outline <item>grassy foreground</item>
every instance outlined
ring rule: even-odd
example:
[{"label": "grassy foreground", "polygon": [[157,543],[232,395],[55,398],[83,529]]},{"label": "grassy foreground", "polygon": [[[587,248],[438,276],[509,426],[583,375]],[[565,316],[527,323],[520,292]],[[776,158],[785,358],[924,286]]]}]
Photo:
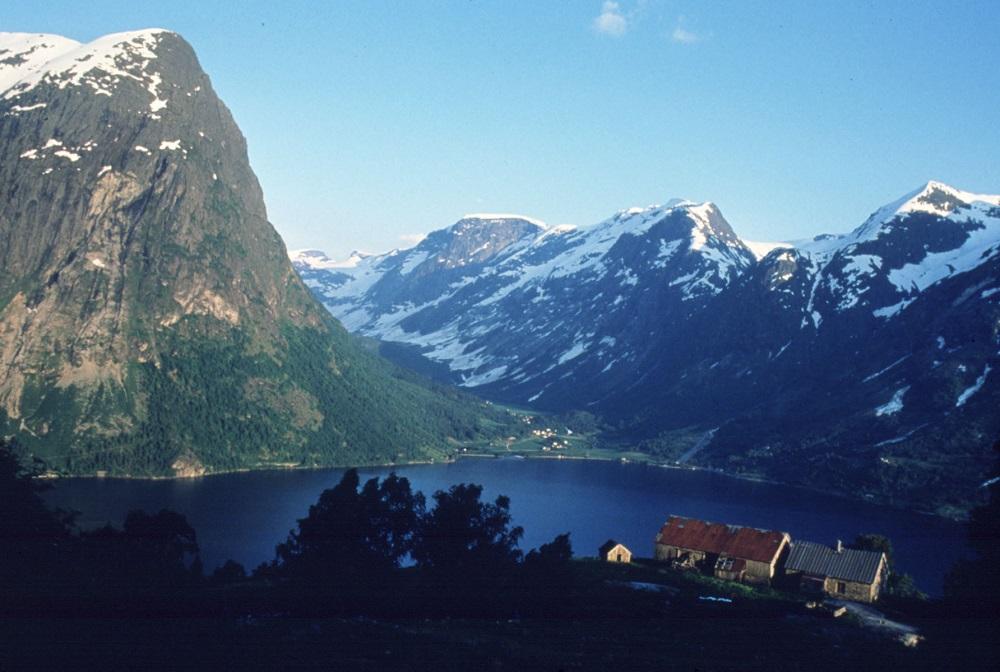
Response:
[{"label": "grassy foreground", "polygon": [[[252,607],[242,614],[237,605],[250,605],[275,587],[256,579],[215,589],[214,603],[228,603],[230,612],[209,617],[139,618],[14,619],[0,622],[0,641],[5,642],[0,669],[72,669],[405,670],[598,670],[621,664],[631,670],[812,670],[921,669],[929,660],[925,651],[911,649],[862,629],[855,622],[809,614],[799,599],[770,589],[756,590],[688,573],[682,574],[647,563],[609,565],[592,560],[576,560],[568,569],[567,581],[537,595],[539,604],[565,599],[573,614],[562,613],[558,605],[522,618],[514,614],[498,617],[296,615],[282,610],[266,614]],[[376,612],[385,609],[385,600],[414,601],[427,591],[415,572],[388,589],[375,588],[371,596]],[[703,600],[706,596],[725,597],[733,602]],[[478,597],[471,593],[464,597],[474,606]]]}]

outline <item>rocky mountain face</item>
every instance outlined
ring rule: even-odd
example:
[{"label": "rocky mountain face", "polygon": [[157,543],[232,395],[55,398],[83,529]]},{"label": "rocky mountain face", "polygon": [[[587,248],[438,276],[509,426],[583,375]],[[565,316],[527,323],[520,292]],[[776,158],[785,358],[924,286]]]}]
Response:
[{"label": "rocky mountain face", "polygon": [[171,31],[148,30],[111,35],[85,45],[51,35],[0,34],[0,310],[0,432],[16,435],[23,446],[56,469],[72,473],[186,474],[263,465],[371,462],[427,456],[445,445],[447,437],[475,430],[479,407],[430,392],[354,344],[354,340],[319,307],[291,268],[283,243],[268,221],[259,184],[248,163],[245,140],[186,42]]},{"label": "rocky mountain face", "polygon": [[657,353],[654,336],[666,340],[678,336],[687,319],[754,264],[754,256],[736,236],[714,204],[675,201],[666,205],[626,210],[591,228],[548,228],[539,222],[515,216],[470,215],[446,230],[434,232],[413,249],[366,258],[354,268],[326,276],[306,259],[298,256],[294,263],[319,298],[348,328],[396,345],[391,351],[398,358],[413,363],[419,353],[427,369],[445,379],[506,400],[535,403],[544,408],[567,408],[597,401]]},{"label": "rocky mountain face", "polygon": [[[712,205],[674,202],[662,207],[629,210],[589,229],[527,229],[489,257],[450,263],[428,245],[366,259],[337,277],[326,276],[300,258],[295,264],[315,293],[349,328],[385,341],[383,351],[403,362],[432,371],[489,396],[556,410],[583,409],[600,413],[615,440],[640,444],[666,459],[945,511],[971,501],[991,459],[989,447],[1000,435],[1000,360],[1000,197],[972,194],[932,182],[877,211],[852,233],[775,247],[758,260]],[[512,220],[466,220],[434,235],[435,241],[458,236],[470,225],[506,229]],[[407,290],[418,271],[427,279],[420,294]]]}]

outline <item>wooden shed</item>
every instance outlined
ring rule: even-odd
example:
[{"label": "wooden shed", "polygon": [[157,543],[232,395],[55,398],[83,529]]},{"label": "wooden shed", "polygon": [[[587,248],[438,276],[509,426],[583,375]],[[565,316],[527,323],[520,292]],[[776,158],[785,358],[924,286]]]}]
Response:
[{"label": "wooden shed", "polygon": [[797,541],[792,544],[785,566],[785,575],[802,590],[806,592],[866,603],[871,603],[877,600],[882,586],[888,575],[888,565],[885,553],[846,548],[838,541],[834,547],[807,541]]},{"label": "wooden shed", "polygon": [[624,545],[612,539],[604,543],[598,550],[598,556],[600,560],[608,562],[621,563],[631,563],[632,552]]},{"label": "wooden shed", "polygon": [[718,578],[756,584],[770,583],[775,575],[778,562],[790,542],[789,533],[710,522],[671,515],[655,538],[654,556],[657,560],[673,562],[681,566],[696,566],[712,572]]}]

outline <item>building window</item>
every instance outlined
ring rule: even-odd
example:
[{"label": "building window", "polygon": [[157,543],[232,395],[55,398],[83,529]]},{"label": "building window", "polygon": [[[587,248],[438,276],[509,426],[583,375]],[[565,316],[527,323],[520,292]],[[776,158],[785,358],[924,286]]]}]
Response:
[{"label": "building window", "polygon": [[837,592],[838,594],[842,594],[846,593],[846,583],[844,582],[838,582],[837,585]]}]

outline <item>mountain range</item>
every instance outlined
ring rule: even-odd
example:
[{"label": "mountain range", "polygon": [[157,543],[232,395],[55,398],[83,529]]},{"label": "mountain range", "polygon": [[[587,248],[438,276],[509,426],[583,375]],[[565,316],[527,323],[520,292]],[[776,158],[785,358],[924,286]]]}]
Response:
[{"label": "mountain range", "polygon": [[258,467],[397,462],[445,457],[464,442],[510,435],[510,414],[480,398],[596,418],[609,446],[637,446],[660,459],[950,513],[974,501],[999,433],[1000,199],[931,182],[879,209],[850,233],[779,245],[742,241],[716,205],[677,199],[658,206],[626,209],[595,225],[550,227],[527,216],[472,214],[409,249],[335,262],[316,250],[288,254],[267,215],[243,136],[186,41],[171,31],[155,29],[106,36],[85,44],[54,35],[0,33],[0,365],[0,435],[17,437],[22,450],[61,474],[188,475]]},{"label": "mountain range", "polygon": [[292,253],[293,265],[319,300],[349,329],[381,341],[381,352],[398,362],[490,398],[552,411],[589,411],[603,419],[608,442],[638,445],[667,460],[947,512],[973,500],[990,462],[990,446],[1000,435],[1000,382],[1000,197],[970,193],[933,181],[883,207],[850,233],[779,245],[741,241],[715,204],[673,200],[661,206],[626,209],[593,226],[552,228],[525,216],[472,214],[409,249],[333,262],[314,249]]},{"label": "mountain range", "polygon": [[155,29],[109,35],[85,44],[54,35],[0,33],[0,300],[0,435],[16,436],[23,451],[63,474],[184,475],[254,467],[373,463],[434,458],[453,450],[453,443],[493,425],[486,405],[446,388],[433,389],[360,346],[311,296],[290,265],[283,242],[268,221],[260,186],[249,165],[245,140],[187,42],[173,32]]}]

